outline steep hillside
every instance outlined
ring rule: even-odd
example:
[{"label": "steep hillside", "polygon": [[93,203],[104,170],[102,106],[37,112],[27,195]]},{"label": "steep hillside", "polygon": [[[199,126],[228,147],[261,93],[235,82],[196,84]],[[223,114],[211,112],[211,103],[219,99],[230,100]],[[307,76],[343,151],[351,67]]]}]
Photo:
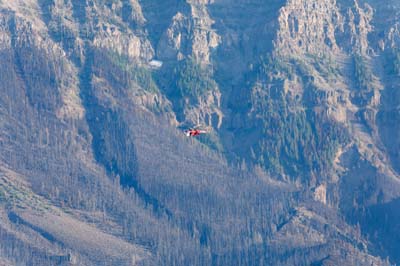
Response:
[{"label": "steep hillside", "polygon": [[[173,1],[103,0],[0,0],[0,206],[0,265],[390,265],[400,263],[398,238],[400,183],[399,114],[400,34],[398,30],[400,5],[395,1],[289,0],[260,1],[202,0]],[[212,128],[210,134],[188,139],[181,130],[198,124]]]}]

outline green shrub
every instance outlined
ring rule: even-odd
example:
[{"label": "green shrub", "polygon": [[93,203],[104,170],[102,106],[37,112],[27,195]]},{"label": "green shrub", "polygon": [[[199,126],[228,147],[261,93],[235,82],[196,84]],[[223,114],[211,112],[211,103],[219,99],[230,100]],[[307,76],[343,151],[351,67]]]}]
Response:
[{"label": "green shrub", "polygon": [[133,81],[146,91],[150,92],[155,93],[159,91],[158,87],[155,81],[151,70],[150,70],[131,61],[126,55],[122,55],[115,52],[109,52],[109,56],[112,63],[113,63],[124,72],[128,73],[129,81]]},{"label": "green shrub", "polygon": [[388,73],[389,74],[396,75],[400,75],[400,50],[398,49],[393,49],[386,54],[386,61],[385,68]]},{"label": "green shrub", "polygon": [[367,67],[365,60],[361,55],[355,55],[353,58],[354,69],[354,73],[356,80],[357,85],[360,89],[365,90],[369,90],[370,85],[372,81],[372,74],[371,70]]},{"label": "green shrub", "polygon": [[295,112],[290,110],[288,101],[285,96],[284,92],[278,87],[274,88],[264,88],[267,92],[264,97],[257,97],[257,113],[261,114],[262,131],[261,132],[262,136],[252,149],[258,163],[273,173],[279,174],[283,171],[292,176],[299,176],[308,174],[311,172],[324,172],[330,170],[339,144],[347,141],[347,135],[345,130],[335,122],[329,121],[312,111],[299,110]]},{"label": "green shrub", "polygon": [[140,86],[140,87],[149,92],[155,93],[159,91],[156,83],[153,78],[152,72],[148,69],[142,67],[136,66],[130,70],[130,78]]},{"label": "green shrub", "polygon": [[175,84],[181,96],[186,96],[197,97],[201,95],[204,95],[207,91],[211,90],[217,86],[215,82],[212,78],[212,74],[210,70],[203,68],[196,62],[192,59],[186,59],[177,65],[174,70],[175,80]]}]

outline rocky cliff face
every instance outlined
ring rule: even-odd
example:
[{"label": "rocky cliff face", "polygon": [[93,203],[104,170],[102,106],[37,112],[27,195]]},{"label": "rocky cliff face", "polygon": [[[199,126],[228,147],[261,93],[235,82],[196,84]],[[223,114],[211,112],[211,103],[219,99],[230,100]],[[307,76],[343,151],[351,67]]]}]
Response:
[{"label": "rocky cliff face", "polygon": [[[258,42],[264,42],[263,58],[252,62],[248,69],[242,71],[252,84],[239,83],[242,87],[230,92],[234,103],[240,97],[246,104],[228,105],[229,119],[224,120],[235,134],[232,141],[225,143],[240,154],[276,173],[284,179],[294,179],[312,188],[317,199],[326,204],[336,206],[354,222],[352,213],[360,211],[359,215],[364,216],[364,206],[374,206],[395,200],[399,196],[397,187],[399,186],[397,164],[393,162],[395,148],[388,148],[388,127],[393,128],[392,134],[397,134],[396,127],[383,126],[394,122],[379,122],[382,116],[395,118],[393,100],[388,108],[388,94],[396,99],[393,82],[397,80],[393,71],[394,51],[398,44],[392,41],[396,23],[396,4],[386,3],[381,5],[372,1],[286,1],[274,15],[276,23],[273,27],[264,20],[259,20],[259,24],[274,30],[273,47],[268,49],[267,41],[260,38]],[[377,230],[364,224],[363,232]],[[224,46],[224,35],[220,46]]]},{"label": "rocky cliff face", "polygon": [[[244,265],[385,265],[399,263],[397,234],[400,163],[399,93],[400,55],[399,5],[396,1],[288,0],[261,1],[199,0],[184,1],[88,0],[0,1],[0,163],[0,263],[46,265]],[[198,125],[212,127],[211,135],[187,141],[175,128]],[[113,243],[112,247],[98,244],[102,242]]]},{"label": "rocky cliff face", "polygon": [[[276,37],[273,60],[282,62],[275,74],[265,81],[265,85],[259,82],[254,87],[256,103],[263,97],[271,99],[270,95],[265,95],[265,88],[274,91],[277,86],[283,90],[285,99],[278,101],[291,105],[288,124],[292,127],[291,116],[305,116],[307,120],[318,119],[311,124],[323,123],[322,134],[317,131],[310,133],[318,138],[324,137],[326,146],[321,143],[310,141],[304,134],[294,141],[300,144],[300,148],[282,146],[296,155],[286,154],[295,162],[305,162],[296,152],[315,144],[320,148],[310,152],[316,154],[313,160],[332,161],[333,165],[327,166],[334,171],[327,175],[319,173],[315,184],[312,176],[318,169],[318,163],[306,170],[312,177],[302,181],[315,186],[316,197],[328,204],[338,204],[342,212],[350,216],[349,220],[353,222],[365,215],[370,219],[376,214],[366,215],[364,206],[380,206],[386,202],[393,202],[398,196],[398,176],[397,163],[393,163],[393,150],[387,147],[388,135],[382,136],[387,129],[380,120],[383,113],[388,114],[393,118],[396,107],[388,107],[388,93],[397,99],[393,93],[393,83],[397,78],[393,71],[393,52],[384,51],[386,45],[391,50],[397,50],[397,45],[390,36],[397,22],[393,20],[386,24],[381,21],[383,17],[396,13],[397,6],[386,3],[381,8],[371,1],[348,3],[332,1],[315,2],[290,1],[280,10],[279,21],[279,29]],[[335,139],[335,126],[347,132],[345,139]],[[368,223],[363,223],[363,229],[369,233],[381,230]],[[286,142],[291,139],[283,129],[266,137],[274,139],[274,134],[281,133]],[[264,116],[269,123],[273,122],[273,112]],[[300,122],[296,122],[295,130],[301,130]],[[320,150],[331,150],[331,155],[325,154]],[[329,183],[327,193],[324,197],[325,192],[325,182]],[[261,107],[256,109],[255,117],[260,114]],[[358,212],[359,216],[354,221],[354,212]],[[272,105],[274,109],[280,105]],[[269,161],[267,165],[276,163]],[[282,82],[276,84],[277,79]],[[394,128],[393,134],[398,131]]]}]

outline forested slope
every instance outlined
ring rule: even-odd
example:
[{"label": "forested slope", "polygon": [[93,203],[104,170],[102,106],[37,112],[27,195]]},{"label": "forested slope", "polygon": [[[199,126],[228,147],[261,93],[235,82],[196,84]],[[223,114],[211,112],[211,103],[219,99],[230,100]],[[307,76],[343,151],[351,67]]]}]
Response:
[{"label": "forested slope", "polygon": [[[399,161],[398,93],[399,59],[398,4],[394,1],[307,1],[217,0],[213,1],[55,0],[4,1],[0,2],[0,213],[0,265],[387,265],[400,263],[398,253]],[[212,128],[210,134],[188,139],[181,130],[197,124]],[[162,61],[162,67],[155,67],[151,60]]]}]

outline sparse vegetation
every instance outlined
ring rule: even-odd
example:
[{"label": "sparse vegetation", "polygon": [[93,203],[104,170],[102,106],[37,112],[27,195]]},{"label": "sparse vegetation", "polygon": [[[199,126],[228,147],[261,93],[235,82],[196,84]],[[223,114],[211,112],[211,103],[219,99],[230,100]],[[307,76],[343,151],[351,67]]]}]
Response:
[{"label": "sparse vegetation", "polygon": [[121,55],[111,51],[107,51],[110,56],[111,62],[115,64],[119,69],[121,71],[127,75],[128,77],[127,83],[134,82],[146,91],[151,93],[155,93],[159,92],[156,82],[154,80],[151,70],[141,65],[131,61],[126,55]]},{"label": "sparse vegetation", "polygon": [[254,146],[252,151],[256,152],[256,158],[261,165],[277,174],[285,172],[294,177],[305,177],[311,172],[321,173],[328,172],[331,168],[331,164],[339,143],[345,143],[347,138],[345,131],[342,128],[331,121],[325,121],[315,113],[308,111],[302,111],[294,112],[290,111],[288,104],[283,91],[276,87],[271,88],[263,88],[266,92],[264,97],[255,96],[255,102],[259,108],[256,112],[262,115],[263,128],[261,141]]},{"label": "sparse vegetation", "polygon": [[400,50],[395,48],[386,53],[386,63],[385,67],[386,71],[390,74],[396,75],[400,75]]},{"label": "sparse vegetation", "polygon": [[324,55],[320,56],[312,55],[308,55],[308,56],[313,64],[314,67],[318,74],[325,78],[328,81],[334,80],[336,78],[341,75],[339,67],[331,55]]},{"label": "sparse vegetation", "polygon": [[203,68],[196,62],[192,59],[187,59],[182,62],[178,63],[174,70],[175,80],[175,84],[181,96],[188,96],[196,98],[202,95],[206,92],[213,89],[217,86],[215,82],[212,78],[212,74],[209,69]]},{"label": "sparse vegetation", "polygon": [[259,74],[259,78],[263,77],[267,77],[272,78],[272,76],[277,75],[282,75],[282,74],[286,75],[290,78],[292,78],[295,71],[295,70],[288,60],[281,57],[268,54],[265,56],[261,56],[260,59],[260,65],[258,70]]},{"label": "sparse vegetation", "polygon": [[354,55],[353,59],[354,69],[354,75],[356,79],[356,84],[359,88],[361,90],[370,90],[370,88],[372,80],[372,75],[371,71],[367,66],[365,59],[360,55]]},{"label": "sparse vegetation", "polygon": [[130,71],[131,76],[134,81],[142,88],[147,91],[152,93],[156,93],[159,92],[158,88],[152,76],[152,72],[150,70],[143,67],[133,67]]}]

